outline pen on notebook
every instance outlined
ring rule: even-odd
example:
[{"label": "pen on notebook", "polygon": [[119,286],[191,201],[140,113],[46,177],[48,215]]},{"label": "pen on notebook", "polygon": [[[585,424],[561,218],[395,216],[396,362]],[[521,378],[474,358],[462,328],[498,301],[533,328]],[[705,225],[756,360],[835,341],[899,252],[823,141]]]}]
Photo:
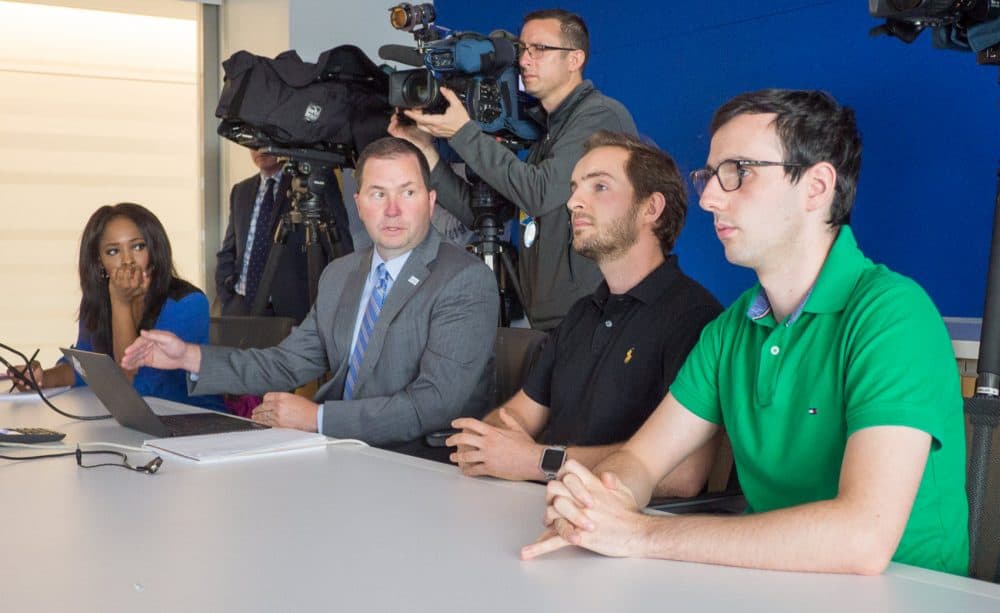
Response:
[{"label": "pen on notebook", "polygon": [[[28,364],[27,368],[24,372],[25,374],[29,372],[31,368],[31,365],[41,349],[36,349],[34,353],[28,361]],[[10,377],[15,381],[12,385],[8,391],[8,393],[13,392],[16,387],[16,383],[17,379],[14,377]]]}]

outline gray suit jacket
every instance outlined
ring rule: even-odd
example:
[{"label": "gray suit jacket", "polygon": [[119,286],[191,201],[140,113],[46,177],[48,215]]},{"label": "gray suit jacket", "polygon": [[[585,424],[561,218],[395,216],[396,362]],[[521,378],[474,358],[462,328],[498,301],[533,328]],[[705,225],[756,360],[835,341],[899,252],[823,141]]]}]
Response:
[{"label": "gray suit jacket", "polygon": [[449,427],[450,420],[461,415],[477,415],[489,408],[493,346],[498,314],[498,296],[493,273],[479,260],[461,248],[443,241],[433,228],[423,242],[415,248],[390,289],[364,355],[351,401],[342,400],[354,326],[372,256],[372,248],[332,261],[321,275],[317,300],[301,325],[275,348],[242,350],[204,345],[198,381],[190,385],[191,393],[260,393],[293,389],[329,371],[332,378],[318,390],[314,400],[325,404],[322,432],[328,436],[358,438],[381,447],[419,439],[427,433]]}]

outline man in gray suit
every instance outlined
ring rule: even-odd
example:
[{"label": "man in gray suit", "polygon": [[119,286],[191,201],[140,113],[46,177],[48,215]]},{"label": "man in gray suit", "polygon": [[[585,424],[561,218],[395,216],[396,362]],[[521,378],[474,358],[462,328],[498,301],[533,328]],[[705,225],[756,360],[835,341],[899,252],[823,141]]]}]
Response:
[{"label": "man in gray suit", "polygon": [[[305,319],[279,346],[260,350],[186,344],[165,331],[145,331],[125,352],[122,366],[188,370],[191,374],[189,387],[194,394],[221,393],[266,394],[252,418],[268,425],[318,431],[331,436],[362,439],[372,444],[419,454],[423,435],[446,427],[459,414],[480,414],[490,405],[487,393],[499,299],[491,270],[460,247],[445,242],[430,226],[436,192],[428,189],[429,167],[419,149],[403,139],[384,138],[367,146],[357,161],[358,190],[356,197],[359,214],[376,247],[332,261],[320,278],[318,298]],[[332,376],[317,392],[314,400],[272,390],[290,390],[327,372]]]}]

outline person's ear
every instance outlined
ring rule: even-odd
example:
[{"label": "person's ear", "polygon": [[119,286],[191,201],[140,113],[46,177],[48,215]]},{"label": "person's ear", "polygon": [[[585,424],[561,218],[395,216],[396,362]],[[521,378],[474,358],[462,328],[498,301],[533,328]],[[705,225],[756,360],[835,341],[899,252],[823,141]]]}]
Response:
[{"label": "person's ear", "polygon": [[652,225],[656,224],[665,207],[665,196],[660,192],[653,192],[641,206],[640,213],[643,219]]},{"label": "person's ear", "polygon": [[816,164],[806,170],[802,180],[805,184],[807,199],[807,210],[812,211],[823,208],[828,208],[832,203],[835,196],[837,173],[832,164],[824,161]]}]

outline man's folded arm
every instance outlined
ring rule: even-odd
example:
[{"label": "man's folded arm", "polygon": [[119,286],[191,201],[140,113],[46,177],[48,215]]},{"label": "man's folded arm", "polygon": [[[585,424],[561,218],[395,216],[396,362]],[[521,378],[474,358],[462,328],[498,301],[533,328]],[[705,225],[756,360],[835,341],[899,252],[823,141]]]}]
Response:
[{"label": "man's folded arm", "polygon": [[763,513],[738,516],[682,516],[652,519],[646,523],[637,555],[698,562],[781,570],[875,574],[882,572],[894,555],[908,520],[930,448],[931,438],[926,432],[903,426],[880,426],[859,430],[848,439],[836,498]]},{"label": "man's folded arm", "polygon": [[622,125],[606,107],[597,106],[575,111],[560,130],[545,159],[530,164],[520,160],[517,155],[478,128],[472,121],[466,124],[448,142],[467,164],[494,189],[529,215],[539,216],[564,206],[569,196],[569,184],[573,168],[583,153],[583,145],[592,134],[602,128],[617,131],[630,131],[629,127]]},{"label": "man's folded arm", "polygon": [[718,432],[718,426],[692,413],[677,401],[669,392],[646,421],[618,452],[610,456],[594,468],[595,474],[613,471],[631,491],[636,501],[641,507],[647,505],[659,483],[695,452],[705,446]]}]

